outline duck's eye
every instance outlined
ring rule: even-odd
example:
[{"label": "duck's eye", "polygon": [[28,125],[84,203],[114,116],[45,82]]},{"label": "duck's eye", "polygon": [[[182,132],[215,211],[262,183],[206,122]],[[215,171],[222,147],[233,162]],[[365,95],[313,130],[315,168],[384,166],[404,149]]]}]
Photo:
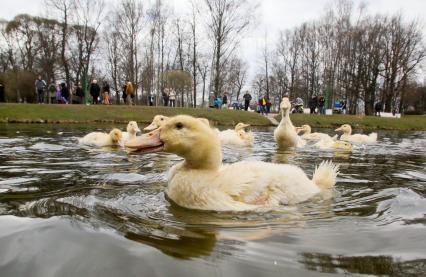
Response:
[{"label": "duck's eye", "polygon": [[177,122],[179,123],[176,123],[176,127],[177,129],[181,129],[185,126],[180,122]]},{"label": "duck's eye", "polygon": [[165,120],[163,119],[165,118],[161,118],[161,121]]}]

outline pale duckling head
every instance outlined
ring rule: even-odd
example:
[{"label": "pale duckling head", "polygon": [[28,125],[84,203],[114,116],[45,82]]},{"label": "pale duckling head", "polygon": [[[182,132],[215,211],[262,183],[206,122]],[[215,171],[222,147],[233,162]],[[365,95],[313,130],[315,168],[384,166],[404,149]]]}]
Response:
[{"label": "pale duckling head", "polygon": [[134,134],[133,135],[141,132],[141,130],[140,130],[136,121],[130,121],[127,126],[127,127],[126,131],[130,134]]},{"label": "pale duckling head", "polygon": [[249,146],[253,145],[254,140],[253,138],[253,134],[251,132],[247,133],[242,129],[237,131],[237,135],[239,136],[241,140],[243,140],[245,144]]},{"label": "pale duckling head", "polygon": [[351,151],[353,150],[353,147],[351,143],[345,141],[339,140],[335,141],[334,140],[333,147],[333,148],[337,149],[341,149]]},{"label": "pale duckling head", "polygon": [[176,154],[184,158],[186,167],[200,169],[217,169],[221,164],[222,159],[220,142],[215,131],[198,119],[187,115],[178,115],[167,120],[163,126],[149,133],[126,142],[125,146],[131,149],[136,149],[142,152],[158,152],[162,151]]},{"label": "pale duckling head", "polygon": [[122,138],[122,134],[121,130],[115,128],[111,131],[110,131],[109,135],[113,143],[118,143]]},{"label": "pale duckling head", "polygon": [[240,123],[242,122],[238,123],[235,127],[235,131],[238,132],[239,130],[243,130],[248,127],[250,126],[250,124]]},{"label": "pale duckling head", "polygon": [[283,111],[290,111],[291,107],[291,102],[290,102],[288,97],[283,97],[283,98],[280,104],[280,109]]},{"label": "pale duckling head", "polygon": [[164,125],[168,118],[168,117],[161,115],[156,115],[153,120],[151,124],[143,129],[144,131],[148,131],[149,132],[159,128]]},{"label": "pale duckling head", "polygon": [[206,125],[210,127],[210,123],[208,119],[204,118],[197,118],[197,119]]},{"label": "pale duckling head", "polygon": [[350,125],[349,124],[345,124],[340,127],[334,130],[336,131],[340,131],[344,133],[345,134],[350,135],[352,133],[352,129]]},{"label": "pale duckling head", "polygon": [[302,132],[305,134],[310,134],[311,132],[311,127],[308,125],[303,125],[300,127],[296,128],[297,135],[298,134]]}]

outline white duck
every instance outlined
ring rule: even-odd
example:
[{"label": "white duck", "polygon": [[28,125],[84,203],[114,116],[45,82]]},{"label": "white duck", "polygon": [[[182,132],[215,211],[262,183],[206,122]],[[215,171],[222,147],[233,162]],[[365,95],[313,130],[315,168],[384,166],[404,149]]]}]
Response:
[{"label": "white duck", "polygon": [[166,122],[169,117],[168,117],[161,115],[156,115],[153,119],[152,123],[148,126],[143,129],[144,131],[148,131],[149,132],[154,130],[162,126]]},{"label": "white duck", "polygon": [[136,137],[137,133],[140,133],[141,131],[138,126],[137,122],[135,121],[130,121],[127,126],[126,131],[128,132],[123,132],[122,135],[122,141],[124,142],[130,139],[132,139]]},{"label": "white duck", "polygon": [[244,145],[248,146],[252,146],[254,141],[253,135],[251,132],[247,132],[246,133],[245,128],[250,126],[249,124],[239,123],[238,123],[233,130],[231,129],[226,130],[219,132],[218,133],[219,139],[222,144]]},{"label": "white duck", "polygon": [[291,108],[291,104],[288,98],[284,97],[280,104],[280,108],[282,116],[281,122],[274,132],[274,137],[279,147],[303,147],[307,142],[301,138],[297,134],[296,129],[292,123],[289,116]]},{"label": "white duck", "polygon": [[313,145],[321,149],[340,149],[345,150],[352,151],[353,147],[351,143],[346,141],[338,140],[334,140],[333,138],[329,137],[327,138],[325,137]]},{"label": "white duck", "polygon": [[293,204],[305,201],[325,190],[332,188],[335,184],[338,167],[329,162],[323,162],[315,171],[311,181],[300,168],[292,165],[276,164],[257,161],[245,161],[226,165],[222,165],[221,145],[217,135],[213,130],[195,118],[183,115],[170,118],[161,128],[127,142],[125,146],[143,152],[154,152],[163,151],[176,154],[184,158],[184,161],[172,167],[169,173],[167,193],[168,197],[180,206],[191,209],[222,211],[243,211],[252,210],[262,207],[272,208],[282,204]]},{"label": "white duck", "polygon": [[343,133],[340,138],[340,140],[348,141],[354,143],[375,143],[377,140],[377,133],[372,133],[368,135],[358,134],[356,134],[352,135],[352,129],[350,125],[349,124],[345,124],[335,130],[336,131],[342,131]]},{"label": "white duck", "polygon": [[333,138],[328,135],[329,134],[321,133],[317,132],[313,133],[310,131],[312,130],[310,126],[305,124],[300,127],[297,127],[296,130],[297,134],[302,133],[301,138],[305,140],[309,140],[318,141],[323,139],[327,140],[331,138],[331,139],[336,140],[337,138],[337,136],[333,137]]},{"label": "white duck", "polygon": [[79,140],[79,143],[87,145],[91,145],[101,147],[108,146],[119,145],[119,142],[122,138],[122,132],[118,129],[113,129],[109,134],[100,132],[93,132],[88,134]]}]

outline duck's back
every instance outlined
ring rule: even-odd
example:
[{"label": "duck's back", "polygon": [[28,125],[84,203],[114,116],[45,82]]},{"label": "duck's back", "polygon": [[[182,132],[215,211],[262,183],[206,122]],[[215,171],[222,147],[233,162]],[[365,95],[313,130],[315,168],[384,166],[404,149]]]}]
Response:
[{"label": "duck's back", "polygon": [[256,161],[244,161],[224,166],[221,170],[221,175],[218,179],[219,185],[223,190],[229,190],[230,193],[234,193],[239,200],[247,203],[259,205],[265,205],[293,204],[305,201],[315,195],[321,190],[311,181],[301,169],[292,165],[267,163]]},{"label": "duck's back", "polygon": [[225,130],[219,133],[218,134],[220,141],[223,144],[228,144],[243,145],[244,143],[244,142],[238,135],[235,131],[236,130],[232,130],[228,129],[230,130]]},{"label": "duck's back", "polygon": [[88,134],[78,141],[83,144],[90,145],[102,146],[107,138],[108,136],[107,134],[100,132],[93,132]]},{"label": "duck's back", "polygon": [[377,138],[377,133],[372,133],[369,135],[359,134],[347,135],[343,135],[341,136],[341,140],[343,140],[355,143],[372,143],[376,142]]},{"label": "duck's back", "polygon": [[303,135],[302,138],[308,140],[319,140],[332,138],[327,134],[321,133],[311,133],[309,134]]},{"label": "duck's back", "polygon": [[287,205],[302,202],[307,200],[320,192],[319,187],[313,183],[300,168],[291,165],[275,164],[256,161],[245,161],[222,166],[219,171],[199,170],[186,170],[180,165],[176,166],[170,171],[169,180],[169,186],[167,192],[168,196],[178,204],[187,208],[209,210],[246,210],[253,209],[257,207],[275,207],[282,204]]}]

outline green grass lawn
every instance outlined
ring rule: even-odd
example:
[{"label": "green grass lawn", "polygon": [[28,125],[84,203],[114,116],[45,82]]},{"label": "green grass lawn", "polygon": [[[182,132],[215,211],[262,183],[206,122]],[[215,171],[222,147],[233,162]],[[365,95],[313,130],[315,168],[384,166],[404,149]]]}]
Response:
[{"label": "green grass lawn", "polygon": [[205,117],[215,124],[228,125],[234,125],[240,122],[246,122],[256,126],[266,126],[270,125],[269,120],[256,113],[230,110],[204,109],[158,107],[138,106],[112,105],[108,106],[104,105],[49,105],[27,104],[2,104],[0,107],[0,121],[7,122],[29,123],[34,122],[61,123],[74,123],[107,122],[125,123],[131,120],[135,120],[139,122],[147,123],[151,122],[154,116],[159,114],[167,116],[171,116],[179,114],[185,114],[197,117]]},{"label": "green grass lawn", "polygon": [[[312,127],[321,128],[333,128],[345,124],[351,124],[354,128],[373,129],[403,130],[426,130],[426,116],[414,115],[407,115],[399,119],[393,118],[385,118],[370,116],[337,115],[326,116],[324,115],[296,114],[290,115],[292,121],[295,126],[299,126],[304,124],[308,124]],[[282,117],[277,115],[276,119],[279,121]]]},{"label": "green grass lawn", "polygon": [[[204,117],[208,119],[216,125],[234,125],[239,122],[244,122],[249,123],[254,126],[270,126],[271,124],[268,119],[256,113],[230,110],[219,110],[208,108],[203,109],[158,107],[114,105],[109,106],[101,105],[49,105],[27,104],[0,104],[0,122],[21,123],[41,122],[54,123],[84,123],[105,122],[126,123],[131,120],[135,120],[142,123],[147,123],[151,122],[153,117],[158,114],[169,116],[180,114],[186,114],[198,117]],[[315,128],[333,128],[346,123],[351,124],[354,128],[375,129],[410,130],[426,130],[426,116],[405,116],[401,119],[387,118],[383,118],[368,116],[363,117],[348,115],[338,115],[326,116],[303,114],[292,114],[291,118],[295,126],[299,126],[303,124],[308,124]],[[275,118],[280,121],[281,115]]]}]

